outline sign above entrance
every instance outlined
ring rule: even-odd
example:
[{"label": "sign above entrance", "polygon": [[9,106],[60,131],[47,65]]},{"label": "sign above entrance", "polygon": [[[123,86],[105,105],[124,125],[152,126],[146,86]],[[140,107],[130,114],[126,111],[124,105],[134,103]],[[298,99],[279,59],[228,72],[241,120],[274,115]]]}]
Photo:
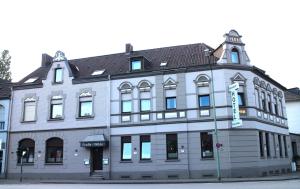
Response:
[{"label": "sign above entrance", "polygon": [[101,135],[93,135],[87,136],[84,140],[80,142],[82,148],[83,147],[103,147],[107,145],[108,143],[108,142],[105,138],[103,134],[99,134]]},{"label": "sign above entrance", "polygon": [[237,127],[242,126],[242,120],[240,118],[239,108],[238,97],[239,99],[238,95],[239,83],[235,83],[231,85],[229,85],[229,90],[231,94],[232,110],[233,119],[232,123],[232,127]]}]

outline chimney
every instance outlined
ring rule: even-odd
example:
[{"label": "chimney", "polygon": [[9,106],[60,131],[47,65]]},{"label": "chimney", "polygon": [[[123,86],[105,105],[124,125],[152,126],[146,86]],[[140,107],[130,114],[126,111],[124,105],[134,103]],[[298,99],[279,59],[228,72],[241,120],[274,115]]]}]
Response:
[{"label": "chimney", "polygon": [[133,50],[133,46],[129,43],[126,44],[126,49],[125,50],[126,54],[130,54]]},{"label": "chimney", "polygon": [[51,64],[53,58],[49,55],[44,53],[43,55],[42,53],[42,61],[41,66],[44,67]]}]

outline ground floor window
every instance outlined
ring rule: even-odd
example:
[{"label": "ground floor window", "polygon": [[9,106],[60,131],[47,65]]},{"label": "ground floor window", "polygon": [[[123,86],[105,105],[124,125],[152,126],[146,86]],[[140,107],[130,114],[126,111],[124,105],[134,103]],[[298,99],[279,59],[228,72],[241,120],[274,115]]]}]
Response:
[{"label": "ground floor window", "polygon": [[261,132],[259,132],[259,139],[260,153],[260,157],[264,157],[264,146],[263,137],[263,133]]},{"label": "ground floor window", "polygon": [[178,147],[177,134],[167,134],[166,137],[166,143],[167,155],[167,159],[169,160],[174,159],[178,159]]},{"label": "ground floor window", "polygon": [[211,134],[207,132],[201,132],[200,136],[201,142],[201,157],[204,158],[212,158],[214,157],[213,150],[213,138],[212,134]]},{"label": "ground floor window", "polygon": [[3,156],[3,152],[4,151],[0,150],[0,175],[2,172],[2,166]]},{"label": "ground floor window", "polygon": [[150,135],[144,135],[140,136],[140,159],[143,160],[150,160],[151,158],[151,140]]},{"label": "ground floor window", "polygon": [[266,145],[267,157],[270,157],[270,143],[269,140],[270,142],[269,137],[269,133],[265,133],[266,141]]},{"label": "ground floor window", "polygon": [[283,156],[282,149],[282,144],[281,137],[282,136],[278,135],[278,140],[279,150],[279,154],[281,158]]},{"label": "ground floor window", "polygon": [[63,140],[59,138],[51,138],[46,141],[46,163],[63,163]]},{"label": "ground floor window", "polygon": [[[20,141],[19,140],[18,151],[21,151],[18,154],[18,163],[21,163],[21,156],[23,155],[22,162],[25,163],[32,163],[34,162],[34,158],[35,144],[34,140],[30,139],[24,139]],[[22,154],[23,152],[24,154]]]},{"label": "ground floor window", "polygon": [[132,157],[132,149],[131,136],[125,136],[121,137],[121,160],[124,161],[131,161]]},{"label": "ground floor window", "polygon": [[284,151],[285,157],[288,157],[287,145],[286,136],[283,136],[284,147]]}]

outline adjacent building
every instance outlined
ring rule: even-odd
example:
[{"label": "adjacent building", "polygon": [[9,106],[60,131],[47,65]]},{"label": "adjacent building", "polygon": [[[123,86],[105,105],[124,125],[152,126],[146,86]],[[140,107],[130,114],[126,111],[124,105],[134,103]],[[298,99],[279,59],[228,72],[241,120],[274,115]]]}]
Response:
[{"label": "adjacent building", "polygon": [[290,88],[292,89],[288,89],[285,93],[286,99],[286,105],[289,128],[292,144],[292,149],[294,160],[298,159],[297,162],[300,170],[300,119],[299,115],[300,107],[300,89],[298,88]]},{"label": "adjacent building", "polygon": [[[20,81],[13,89],[12,123],[10,132],[8,177],[17,177],[20,171],[21,157],[15,152],[19,149],[24,149],[26,153],[23,158],[25,177],[36,178],[82,178],[97,177],[107,179],[163,179],[216,177],[217,151],[220,155],[221,177],[239,177],[271,175],[290,171],[291,155],[290,139],[285,106],[284,87],[266,74],[263,70],[251,65],[240,35],[234,29],[224,35],[225,39],[221,45],[214,49],[203,43],[134,51],[132,45],[126,44],[125,52],[115,54],[72,60],[68,60],[59,50],[53,58],[48,55],[43,55],[42,66]],[[232,101],[228,86],[234,83],[239,83],[238,96],[239,112],[243,125],[238,127],[232,127]],[[218,129],[218,136],[214,130],[216,125]]]},{"label": "adjacent building", "polygon": [[0,178],[4,178],[5,177],[7,161],[7,148],[9,121],[10,106],[11,100],[10,102],[11,86],[11,82],[6,80],[0,79]]}]

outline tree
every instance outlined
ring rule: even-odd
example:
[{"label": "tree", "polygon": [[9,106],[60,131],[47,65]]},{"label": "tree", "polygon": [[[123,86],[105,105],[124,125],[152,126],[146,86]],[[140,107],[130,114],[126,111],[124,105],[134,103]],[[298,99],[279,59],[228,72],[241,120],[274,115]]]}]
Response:
[{"label": "tree", "polygon": [[10,69],[11,57],[8,50],[4,50],[0,55],[0,78],[6,80],[11,80],[11,74]]}]

